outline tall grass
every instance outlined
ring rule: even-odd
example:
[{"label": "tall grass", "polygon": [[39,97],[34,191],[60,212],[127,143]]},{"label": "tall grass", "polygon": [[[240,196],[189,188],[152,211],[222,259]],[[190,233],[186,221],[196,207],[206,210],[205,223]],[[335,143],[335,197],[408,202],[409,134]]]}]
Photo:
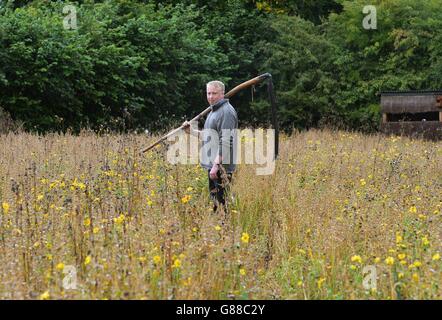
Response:
[{"label": "tall grass", "polygon": [[[97,135],[85,132],[79,136],[54,134],[43,136],[22,133],[0,135],[0,258],[2,262],[0,273],[0,297],[18,299],[374,299],[438,299],[442,298],[441,279],[442,144],[398,137],[370,136],[340,131],[312,130],[282,138],[279,157],[273,176],[255,176],[255,166],[240,165],[234,176],[229,215],[214,214],[209,201],[206,172],[198,166],[171,165],[165,159],[165,146],[143,155],[137,153],[155,138],[138,135]],[[376,288],[364,286],[363,268],[372,265],[377,274]],[[75,289],[66,287],[66,280],[77,280]],[[74,276],[67,274],[68,267],[75,268]]]}]

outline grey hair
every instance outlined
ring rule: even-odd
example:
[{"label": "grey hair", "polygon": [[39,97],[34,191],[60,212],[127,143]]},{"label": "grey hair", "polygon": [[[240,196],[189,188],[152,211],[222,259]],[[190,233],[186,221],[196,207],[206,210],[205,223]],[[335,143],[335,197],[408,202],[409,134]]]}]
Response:
[{"label": "grey hair", "polygon": [[216,81],[211,81],[207,83],[207,87],[210,86],[214,86],[222,90],[223,94],[225,91],[225,86],[223,82],[215,80]]}]

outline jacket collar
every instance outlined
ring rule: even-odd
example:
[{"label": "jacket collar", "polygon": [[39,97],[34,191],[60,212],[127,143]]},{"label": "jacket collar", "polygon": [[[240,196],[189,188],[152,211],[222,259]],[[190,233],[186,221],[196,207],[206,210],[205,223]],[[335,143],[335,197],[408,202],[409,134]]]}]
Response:
[{"label": "jacket collar", "polygon": [[229,102],[229,99],[224,99],[224,98],[222,99],[213,105],[212,106],[211,105],[212,111],[216,111],[218,109],[223,105],[228,102]]}]

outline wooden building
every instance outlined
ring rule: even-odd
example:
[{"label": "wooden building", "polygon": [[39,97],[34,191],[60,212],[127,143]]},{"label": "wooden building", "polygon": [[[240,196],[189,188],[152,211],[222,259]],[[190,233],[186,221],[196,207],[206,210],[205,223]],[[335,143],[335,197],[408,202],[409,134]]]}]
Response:
[{"label": "wooden building", "polygon": [[434,140],[442,140],[442,90],[438,91],[409,91],[397,92],[389,91],[381,92],[381,104],[382,120],[380,128],[383,133],[390,134],[404,135],[412,137],[419,137]]}]

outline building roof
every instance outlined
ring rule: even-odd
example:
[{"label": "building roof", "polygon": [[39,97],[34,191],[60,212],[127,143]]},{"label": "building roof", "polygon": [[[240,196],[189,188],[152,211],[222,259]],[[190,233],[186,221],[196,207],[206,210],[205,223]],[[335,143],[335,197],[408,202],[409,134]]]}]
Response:
[{"label": "building roof", "polygon": [[420,90],[400,91],[382,91],[379,93],[383,96],[407,96],[412,95],[416,96],[427,95],[442,95],[442,89],[438,90]]}]

